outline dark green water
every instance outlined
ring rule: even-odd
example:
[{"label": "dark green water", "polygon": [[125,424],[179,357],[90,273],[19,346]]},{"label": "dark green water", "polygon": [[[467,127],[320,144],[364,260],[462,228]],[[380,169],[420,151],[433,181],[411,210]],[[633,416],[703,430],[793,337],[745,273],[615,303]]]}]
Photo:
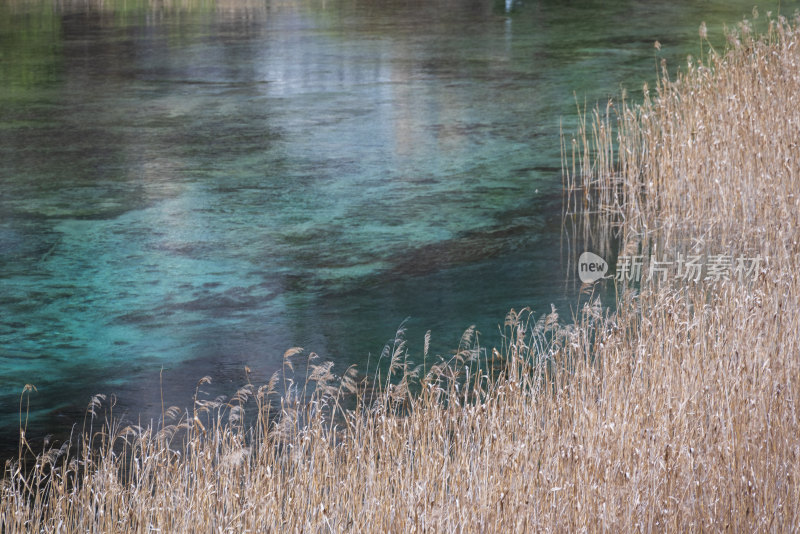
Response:
[{"label": "dark green water", "polygon": [[[3,452],[15,448],[20,390],[29,382],[39,389],[32,397],[32,434],[61,433],[83,415],[90,394],[115,392],[118,412],[150,418],[160,411],[159,373],[162,368],[166,403],[187,405],[199,377],[213,375],[217,392],[231,393],[243,383],[246,364],[255,383],[266,381],[279,366],[284,349],[299,345],[336,361],[338,371],[378,353],[406,317],[411,351],[420,354],[425,331],[431,329],[436,353],[455,348],[464,329],[475,323],[487,345],[498,343],[497,326],[510,308],[528,306],[545,313],[554,302],[566,317],[576,300],[562,262],[559,127],[575,130],[575,100],[604,101],[625,85],[634,99],[642,82],[656,77],[656,39],[673,70],[699,50],[698,25],[703,19],[720,41],[722,23],[734,23],[751,10],[750,2],[536,2],[363,0],[289,1],[3,1],[0,5],[0,421]],[[784,13],[797,7],[783,1]]]}]

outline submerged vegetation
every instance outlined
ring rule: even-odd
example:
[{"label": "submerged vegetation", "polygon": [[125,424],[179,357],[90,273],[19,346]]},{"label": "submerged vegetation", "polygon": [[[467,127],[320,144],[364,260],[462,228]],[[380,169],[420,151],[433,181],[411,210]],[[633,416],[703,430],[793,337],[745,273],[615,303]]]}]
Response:
[{"label": "submerged vegetation", "polygon": [[[672,81],[666,74],[639,106],[622,103],[595,117],[565,149],[568,213],[589,219],[587,230],[617,236],[621,253],[655,257],[680,254],[757,255],[764,260],[752,276],[642,283],[638,291],[622,288],[615,314],[606,314],[597,300],[585,306],[573,324],[564,325],[554,312],[538,319],[530,311],[510,312],[505,322],[506,343],[490,356],[478,350],[470,331],[451,360],[415,368],[401,338],[385,352],[390,375],[363,381],[351,369],[338,376],[297,349],[286,352],[284,374],[261,388],[247,384],[231,400],[205,401],[199,393],[192,412],[163,409],[163,424],[153,427],[121,426],[111,414],[101,425],[98,401],[92,404],[77,451],[62,446],[36,455],[21,436],[19,459],[6,464],[0,506],[0,532],[245,532],[412,531],[670,530],[788,531],[800,524],[800,278],[800,101],[800,36],[797,23],[778,18],[757,38],[746,21],[729,34],[730,49],[694,60]],[[303,360],[309,364],[305,380],[291,382],[293,367]]]}]

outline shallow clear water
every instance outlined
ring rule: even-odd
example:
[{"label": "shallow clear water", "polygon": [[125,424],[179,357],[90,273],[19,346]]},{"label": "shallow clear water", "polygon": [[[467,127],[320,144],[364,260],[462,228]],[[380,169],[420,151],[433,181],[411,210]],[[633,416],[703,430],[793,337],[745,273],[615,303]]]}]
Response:
[{"label": "shallow clear water", "polygon": [[411,350],[420,353],[424,331],[431,329],[437,353],[454,349],[463,330],[475,323],[489,346],[497,342],[497,326],[510,308],[528,306],[545,313],[554,302],[567,317],[574,299],[561,258],[559,123],[569,132],[575,129],[575,100],[592,103],[616,95],[623,84],[635,99],[641,83],[656,76],[656,38],[673,69],[698,48],[697,26],[705,19],[712,35],[750,11],[749,2],[597,3],[384,0],[171,2],[11,1],[0,4],[0,400],[3,451],[15,444],[20,390],[28,382],[39,388],[31,400],[34,433],[62,432],[81,416],[91,393],[116,392],[122,412],[152,416],[160,400],[160,370],[166,402],[187,405],[199,377],[212,374],[219,392],[231,393],[244,382],[246,364],[254,382],[265,381],[278,368],[283,350],[298,345],[335,360],[339,370],[377,354],[406,317]]}]

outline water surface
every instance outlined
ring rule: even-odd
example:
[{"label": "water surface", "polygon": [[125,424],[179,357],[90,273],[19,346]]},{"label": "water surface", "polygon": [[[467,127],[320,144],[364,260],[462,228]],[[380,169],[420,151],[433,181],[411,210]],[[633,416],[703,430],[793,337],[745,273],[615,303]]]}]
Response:
[{"label": "water surface", "polygon": [[366,365],[406,318],[411,351],[419,355],[425,330],[432,330],[434,351],[446,355],[469,325],[476,325],[487,345],[498,343],[497,327],[509,309],[528,306],[545,313],[554,302],[567,318],[576,299],[562,261],[559,128],[574,131],[576,105],[616,97],[624,85],[635,100],[642,81],[653,81],[661,57],[676,68],[700,46],[696,27],[705,19],[712,35],[751,11],[748,2],[496,2],[483,0],[167,1],[6,1],[0,7],[0,402],[4,452],[15,448],[20,390],[33,383],[31,432],[60,434],[81,416],[91,393],[116,392],[119,411],[151,417],[159,411],[162,368],[165,402],[186,405],[200,376],[211,374],[219,391],[231,393],[245,381],[245,364],[255,382],[268,380],[286,348],[299,345],[336,361],[339,372],[351,363]]}]

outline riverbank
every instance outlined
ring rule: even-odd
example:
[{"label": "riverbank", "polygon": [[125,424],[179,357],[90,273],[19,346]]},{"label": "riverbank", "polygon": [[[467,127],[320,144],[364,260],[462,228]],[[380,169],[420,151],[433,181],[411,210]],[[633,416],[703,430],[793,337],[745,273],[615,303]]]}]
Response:
[{"label": "riverbank", "polygon": [[[285,353],[285,373],[309,360],[311,373],[283,386],[289,393],[278,401],[271,392],[279,385],[246,386],[225,403],[198,400],[192,412],[163,409],[164,428],[126,427],[102,422],[102,398],[84,428],[87,438],[75,457],[55,449],[37,457],[22,444],[20,462],[6,466],[0,514],[3,532],[397,531],[670,530],[791,530],[800,520],[800,441],[800,336],[800,248],[797,243],[800,224],[800,48],[797,22],[773,21],[766,36],[756,40],[748,23],[730,36],[731,50],[692,61],[677,79],[665,80],[636,108],[617,104],[619,139],[608,134],[612,124],[598,115],[594,137],[580,135],[564,150],[571,165],[567,182],[578,195],[578,213],[594,212],[623,242],[619,259],[641,257],[643,275],[638,293],[622,291],[616,315],[606,316],[599,305],[585,307],[575,323],[567,326],[553,314],[540,318],[526,312],[510,313],[505,322],[506,344],[491,356],[478,351],[470,332],[453,358],[419,374],[401,339],[385,353],[393,374],[383,387],[365,389],[352,370],[339,377],[298,350]],[[681,262],[692,256],[706,267],[695,279]],[[244,426],[243,410],[258,414],[252,426]],[[428,363],[429,355],[419,355],[414,363]]]}]

